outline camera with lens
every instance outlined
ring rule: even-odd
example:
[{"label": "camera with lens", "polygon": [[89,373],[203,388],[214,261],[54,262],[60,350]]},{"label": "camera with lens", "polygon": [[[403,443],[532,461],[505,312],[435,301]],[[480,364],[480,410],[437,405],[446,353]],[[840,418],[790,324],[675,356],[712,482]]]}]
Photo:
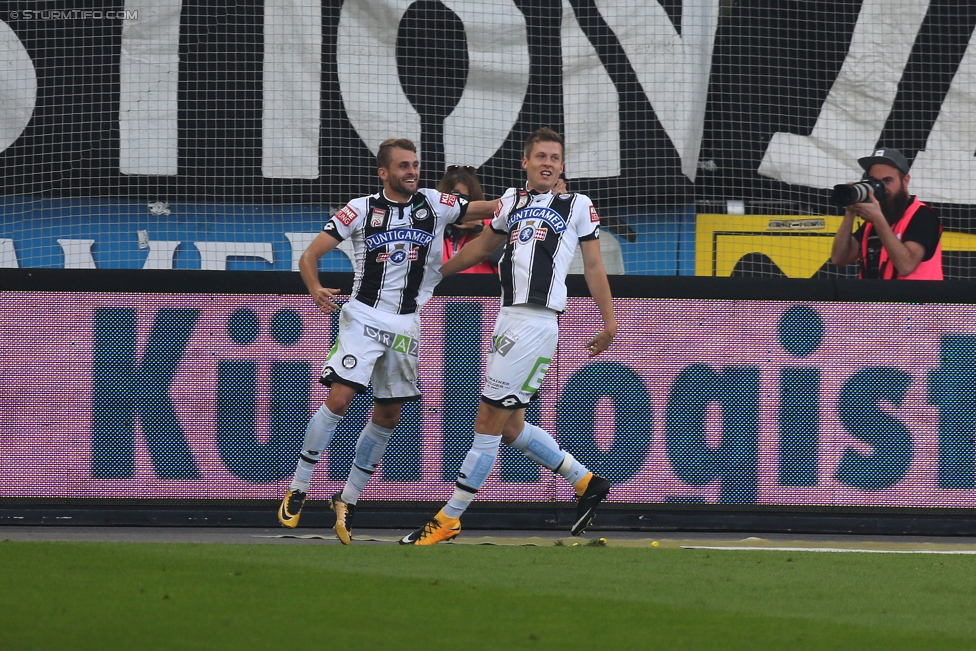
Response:
[{"label": "camera with lens", "polygon": [[835,185],[830,198],[830,202],[835,206],[841,208],[845,208],[854,204],[869,201],[869,191],[873,190],[875,198],[880,202],[883,201],[886,195],[886,190],[884,184],[880,181],[871,177],[868,177],[854,184],[843,184]]}]

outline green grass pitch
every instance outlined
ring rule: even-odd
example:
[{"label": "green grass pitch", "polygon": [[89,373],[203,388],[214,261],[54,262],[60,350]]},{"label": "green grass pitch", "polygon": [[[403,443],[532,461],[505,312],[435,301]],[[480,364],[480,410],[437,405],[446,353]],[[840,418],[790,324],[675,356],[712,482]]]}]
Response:
[{"label": "green grass pitch", "polygon": [[165,649],[429,649],[470,651],[520,649],[596,650],[629,649],[976,649],[976,556],[739,551],[598,547],[490,547],[456,544],[421,549],[391,545],[210,545],[163,543],[35,543],[0,541],[0,650]]}]

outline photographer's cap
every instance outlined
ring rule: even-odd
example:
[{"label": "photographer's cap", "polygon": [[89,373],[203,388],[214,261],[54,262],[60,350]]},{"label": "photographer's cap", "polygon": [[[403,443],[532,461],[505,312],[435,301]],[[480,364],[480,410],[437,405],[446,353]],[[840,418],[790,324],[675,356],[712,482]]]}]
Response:
[{"label": "photographer's cap", "polygon": [[905,174],[909,174],[910,165],[907,160],[901,152],[895,149],[885,148],[874,150],[873,155],[858,159],[858,162],[865,171],[869,170],[872,165],[879,164],[886,164],[895,167]]}]

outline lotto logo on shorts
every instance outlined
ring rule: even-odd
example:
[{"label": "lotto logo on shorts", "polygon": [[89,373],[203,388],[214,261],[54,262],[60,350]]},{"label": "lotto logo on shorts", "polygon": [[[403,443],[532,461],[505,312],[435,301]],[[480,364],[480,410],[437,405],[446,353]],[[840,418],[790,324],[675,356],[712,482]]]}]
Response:
[{"label": "lotto logo on shorts", "polygon": [[591,223],[598,223],[600,220],[599,216],[594,206],[591,205],[589,208],[590,219]]},{"label": "lotto logo on shorts", "polygon": [[457,199],[456,195],[442,193],[440,196],[440,203],[451,207],[455,206]]},{"label": "lotto logo on shorts", "polygon": [[364,326],[364,335],[369,338],[395,351],[416,357],[419,356],[419,341],[415,338],[369,326]]},{"label": "lotto logo on shorts", "polygon": [[335,213],[334,217],[344,225],[348,226],[356,219],[357,215],[351,207],[347,205],[343,208]]}]

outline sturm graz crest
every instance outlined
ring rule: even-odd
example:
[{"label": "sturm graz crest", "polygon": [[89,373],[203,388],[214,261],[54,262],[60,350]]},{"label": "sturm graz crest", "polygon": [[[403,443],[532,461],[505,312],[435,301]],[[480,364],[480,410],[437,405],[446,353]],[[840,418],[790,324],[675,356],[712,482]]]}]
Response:
[{"label": "sturm graz crest", "polygon": [[401,265],[409,261],[417,260],[418,254],[416,247],[408,247],[403,243],[398,243],[392,252],[380,254],[377,259],[382,262],[387,262],[393,265]]}]

